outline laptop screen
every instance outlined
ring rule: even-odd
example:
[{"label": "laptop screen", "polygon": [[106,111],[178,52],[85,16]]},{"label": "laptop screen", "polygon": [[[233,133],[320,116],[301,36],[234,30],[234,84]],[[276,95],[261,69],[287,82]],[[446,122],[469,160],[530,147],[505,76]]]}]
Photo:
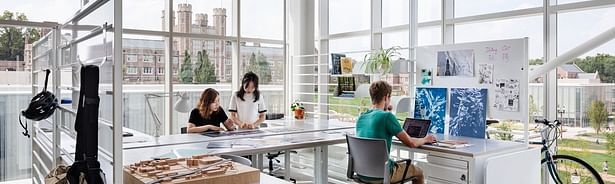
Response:
[{"label": "laptop screen", "polygon": [[422,138],[426,136],[429,130],[431,122],[431,120],[427,120],[410,118],[406,118],[405,122],[404,123],[403,128],[411,137],[418,138]]}]

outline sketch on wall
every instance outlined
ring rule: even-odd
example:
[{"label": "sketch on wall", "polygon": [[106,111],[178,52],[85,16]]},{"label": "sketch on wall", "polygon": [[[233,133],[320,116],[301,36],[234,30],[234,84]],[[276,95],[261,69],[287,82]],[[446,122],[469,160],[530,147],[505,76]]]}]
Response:
[{"label": "sketch on wall", "polygon": [[494,65],[492,64],[479,64],[479,84],[491,84],[493,83],[493,79]]},{"label": "sketch on wall", "polygon": [[474,77],[474,51],[470,49],[468,50],[461,50],[445,51],[441,51],[437,52],[437,76],[461,76]]},{"label": "sketch on wall", "polygon": [[466,136],[480,138],[484,138],[485,134],[486,122],[487,100],[488,98],[487,89],[473,88],[451,88],[451,99],[449,131],[449,135],[460,136]]},{"label": "sketch on wall", "polygon": [[444,133],[444,127],[446,111],[447,99],[447,88],[416,88],[416,92],[415,109],[414,118],[421,119],[427,119],[431,120],[431,124],[429,132],[434,133]]},{"label": "sketch on wall", "polygon": [[520,98],[519,93],[519,81],[514,79],[498,79],[495,83],[495,102],[493,106],[496,110],[502,111],[515,112],[519,112],[519,102]]}]

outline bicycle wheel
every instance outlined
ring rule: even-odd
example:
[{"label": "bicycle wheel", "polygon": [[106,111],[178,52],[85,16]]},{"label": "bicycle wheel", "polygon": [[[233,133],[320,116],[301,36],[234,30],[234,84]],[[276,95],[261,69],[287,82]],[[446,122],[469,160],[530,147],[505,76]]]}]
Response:
[{"label": "bicycle wheel", "polygon": [[[604,184],[604,183],[601,177],[595,169],[581,159],[572,156],[564,155],[554,155],[553,157],[554,169],[550,169],[550,177],[554,180],[558,180],[552,177],[557,177],[564,184]],[[546,164],[547,159],[543,159],[540,163],[544,166],[541,168],[548,168]]]}]

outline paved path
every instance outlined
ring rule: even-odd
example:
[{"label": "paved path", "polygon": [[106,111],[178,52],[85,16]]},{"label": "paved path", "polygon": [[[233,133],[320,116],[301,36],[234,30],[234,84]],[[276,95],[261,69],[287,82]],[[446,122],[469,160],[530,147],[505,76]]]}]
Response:
[{"label": "paved path", "polygon": [[577,151],[587,151],[592,153],[596,153],[607,154],[607,151],[605,150],[588,149],[575,148],[569,147],[558,146],[557,150],[558,149],[562,150]]}]

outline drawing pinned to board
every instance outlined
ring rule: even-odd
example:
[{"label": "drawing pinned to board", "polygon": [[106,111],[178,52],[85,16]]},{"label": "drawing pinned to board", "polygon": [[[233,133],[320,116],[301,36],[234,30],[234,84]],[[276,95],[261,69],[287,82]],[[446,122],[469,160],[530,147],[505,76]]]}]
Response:
[{"label": "drawing pinned to board", "polygon": [[424,85],[431,85],[432,83],[432,71],[431,69],[427,69],[423,68],[421,71],[421,84]]},{"label": "drawing pinned to board", "polygon": [[437,76],[461,76],[474,77],[474,51],[470,49],[466,50],[439,51],[437,54]]},{"label": "drawing pinned to board", "polygon": [[451,88],[451,101],[449,131],[449,135],[460,136],[466,136],[480,138],[484,138],[486,125],[487,97],[488,99],[487,89],[473,88]]},{"label": "drawing pinned to board", "polygon": [[495,102],[493,106],[496,110],[502,111],[515,112],[519,112],[519,85],[519,81],[515,79],[498,79],[495,83]]},{"label": "drawing pinned to board", "polygon": [[493,83],[493,79],[494,65],[492,64],[479,64],[479,84],[491,84]]},{"label": "drawing pinned to board", "polygon": [[502,61],[504,62],[508,62],[509,60],[509,51],[511,47],[510,45],[503,45],[501,49],[502,55]]},{"label": "drawing pinned to board", "polygon": [[421,119],[428,119],[432,121],[429,132],[433,133],[444,133],[444,123],[446,113],[447,95],[447,88],[416,88],[416,94],[415,107],[414,118]]},{"label": "drawing pinned to board", "polygon": [[497,48],[489,47],[485,47],[486,50],[484,51],[488,54],[490,62],[491,61],[495,61],[496,59],[497,54],[498,50]]}]

